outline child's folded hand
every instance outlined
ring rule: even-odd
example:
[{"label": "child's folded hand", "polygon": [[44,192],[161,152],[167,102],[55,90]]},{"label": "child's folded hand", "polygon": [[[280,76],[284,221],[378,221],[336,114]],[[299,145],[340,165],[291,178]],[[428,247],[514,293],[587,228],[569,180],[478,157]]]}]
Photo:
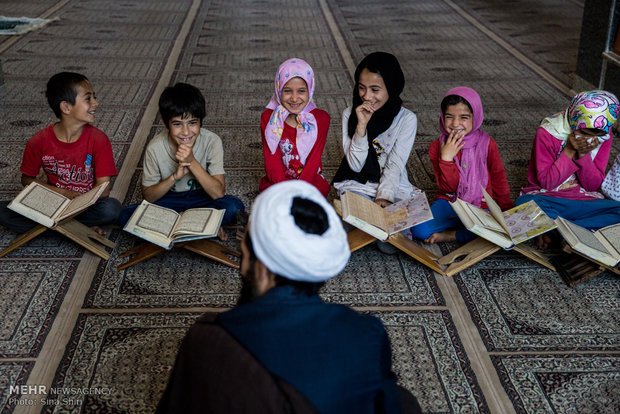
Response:
[{"label": "child's folded hand", "polygon": [[463,140],[465,133],[461,130],[452,130],[448,136],[445,142],[441,144],[440,150],[441,152],[441,159],[445,161],[452,161],[465,144]]},{"label": "child's folded hand", "polygon": [[191,147],[183,144],[182,144],[178,146],[178,148],[175,157],[180,164],[184,165],[189,166],[194,159],[194,156],[193,151]]}]

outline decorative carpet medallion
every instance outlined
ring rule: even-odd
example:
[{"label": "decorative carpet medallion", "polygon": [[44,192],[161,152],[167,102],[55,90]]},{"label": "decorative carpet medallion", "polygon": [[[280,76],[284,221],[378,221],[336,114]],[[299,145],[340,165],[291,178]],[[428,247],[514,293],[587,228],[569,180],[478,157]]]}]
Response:
[{"label": "decorative carpet medallion", "polygon": [[2,260],[0,264],[0,283],[2,287],[3,299],[0,303],[0,357],[7,358],[33,358],[37,356],[59,308],[77,266],[77,262],[56,260],[53,265],[46,261]]},{"label": "decorative carpet medallion", "polygon": [[620,412],[620,402],[617,397],[620,389],[620,355],[522,355],[490,356],[498,372],[503,385],[518,412],[529,413],[572,413],[576,414],[593,413],[605,413],[614,414]]},{"label": "decorative carpet medallion", "polygon": [[201,315],[197,314],[148,313],[150,314],[80,314],[71,339],[67,346],[65,355],[57,371],[52,387],[57,388],[91,389],[100,391],[89,395],[79,394],[73,395],[70,403],[55,407],[49,406],[44,408],[43,413],[55,412],[92,414],[111,413],[152,413],[162,395],[182,339],[189,326]]},{"label": "decorative carpet medallion", "polygon": [[0,413],[7,414],[12,412],[17,403],[14,399],[18,399],[18,393],[10,391],[12,386],[20,386],[25,384],[28,376],[34,365],[34,362],[23,361],[12,362],[4,361],[0,361]]},{"label": "decorative carpet medallion", "polygon": [[499,252],[460,273],[455,279],[474,321],[489,352],[501,351],[614,350],[620,350],[620,325],[617,318],[620,308],[620,279],[605,272],[573,288],[566,286],[557,273],[547,269],[525,258]]},{"label": "decorative carpet medallion", "polygon": [[[54,410],[48,408],[43,412],[84,413],[122,412],[141,413],[152,413],[163,392],[181,340],[187,329],[200,314],[196,313],[134,313],[130,314],[81,314],[53,382],[53,387],[79,388],[88,387],[109,390],[106,394],[74,396],[79,402]],[[394,369],[402,385],[411,390],[419,400],[425,412],[475,413],[489,411],[447,311],[374,312],[385,324],[392,343]]]}]

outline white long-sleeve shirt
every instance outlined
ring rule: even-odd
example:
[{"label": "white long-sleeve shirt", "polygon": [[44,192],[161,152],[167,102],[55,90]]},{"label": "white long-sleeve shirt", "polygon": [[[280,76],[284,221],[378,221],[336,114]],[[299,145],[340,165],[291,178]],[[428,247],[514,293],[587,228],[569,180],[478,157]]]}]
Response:
[{"label": "white long-sleeve shirt", "polygon": [[[379,166],[383,170],[378,187],[376,183],[361,184],[365,189],[364,193],[379,198],[392,202],[409,197],[414,188],[408,179],[406,165],[415,140],[417,129],[417,118],[415,114],[403,106],[394,119],[390,127],[376,138],[378,142],[385,150],[378,157]],[[348,134],[348,121],[351,114],[352,108],[348,107],[343,112],[342,120],[344,153],[350,168],[356,172],[360,172],[365,163],[368,152],[368,140],[367,136],[360,137],[355,133],[351,139]],[[360,183],[351,183],[351,185],[337,186],[341,193],[347,190],[359,191]]]}]

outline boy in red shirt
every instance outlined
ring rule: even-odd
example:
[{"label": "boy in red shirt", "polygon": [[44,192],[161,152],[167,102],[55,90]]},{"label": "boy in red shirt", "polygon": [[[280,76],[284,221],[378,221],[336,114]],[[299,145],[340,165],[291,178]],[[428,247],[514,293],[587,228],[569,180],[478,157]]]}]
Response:
[{"label": "boy in red shirt", "polygon": [[[98,104],[91,84],[84,75],[70,72],[62,72],[52,76],[47,84],[46,95],[49,105],[60,120],[38,132],[27,142],[20,169],[22,185],[26,186],[35,181],[71,199],[90,190],[95,186],[110,181],[111,177],[117,174],[110,141],[106,134],[91,125],[95,120],[95,114]],[[121,209],[120,201],[109,197],[110,186],[108,186],[98,201],[76,217],[79,222],[94,228],[100,235],[106,235],[100,226],[116,222]],[[0,202],[0,224],[18,233],[23,233],[35,227],[35,222],[7,208],[8,202]],[[37,178],[42,167],[46,177],[46,182]]]}]

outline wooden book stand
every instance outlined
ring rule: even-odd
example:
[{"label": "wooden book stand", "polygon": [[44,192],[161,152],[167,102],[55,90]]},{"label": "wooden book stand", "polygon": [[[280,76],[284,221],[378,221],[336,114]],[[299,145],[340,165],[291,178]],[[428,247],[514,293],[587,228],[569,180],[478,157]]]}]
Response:
[{"label": "wooden book stand", "polygon": [[572,249],[568,244],[564,243],[563,248],[564,253],[556,258],[554,262],[558,272],[567,285],[572,287],[593,277],[607,270],[613,273],[620,275],[620,265],[613,267],[597,262],[577,251]]},{"label": "wooden book stand", "polygon": [[[174,247],[180,247],[191,251],[233,268],[239,269],[240,265],[238,261],[233,260],[228,256],[240,257],[240,253],[235,251],[212,240],[206,239],[198,239],[174,244]],[[118,255],[122,258],[132,255],[135,255],[130,260],[117,266],[117,270],[122,270],[155,256],[166,250],[165,248],[159,246],[149,242],[143,242],[133,248]]]},{"label": "wooden book stand", "polygon": [[[445,273],[446,276],[452,276],[482,260],[502,248],[482,238],[478,237],[439,259],[438,264],[446,266]],[[519,244],[512,249],[556,272],[556,269],[548,258],[543,254],[526,244]]]},{"label": "wooden book stand", "polygon": [[[444,269],[438,263],[438,257],[426,249],[415,242],[409,239],[400,233],[396,233],[389,236],[386,241],[404,253],[430,268],[437,273],[444,274]],[[348,232],[347,235],[351,253],[377,240],[376,238],[355,227],[354,229]],[[336,199],[333,202],[336,212],[342,216],[340,200]]]},{"label": "wooden book stand", "polygon": [[[89,251],[105,260],[109,260],[109,254],[101,245],[113,248],[115,247],[115,243],[98,234],[97,232],[85,225],[72,218],[69,218],[48,229],[51,229],[60,233],[77,243]],[[34,228],[20,235],[10,242],[8,246],[0,252],[0,257],[2,257],[46,231],[48,228],[38,223]]]}]

